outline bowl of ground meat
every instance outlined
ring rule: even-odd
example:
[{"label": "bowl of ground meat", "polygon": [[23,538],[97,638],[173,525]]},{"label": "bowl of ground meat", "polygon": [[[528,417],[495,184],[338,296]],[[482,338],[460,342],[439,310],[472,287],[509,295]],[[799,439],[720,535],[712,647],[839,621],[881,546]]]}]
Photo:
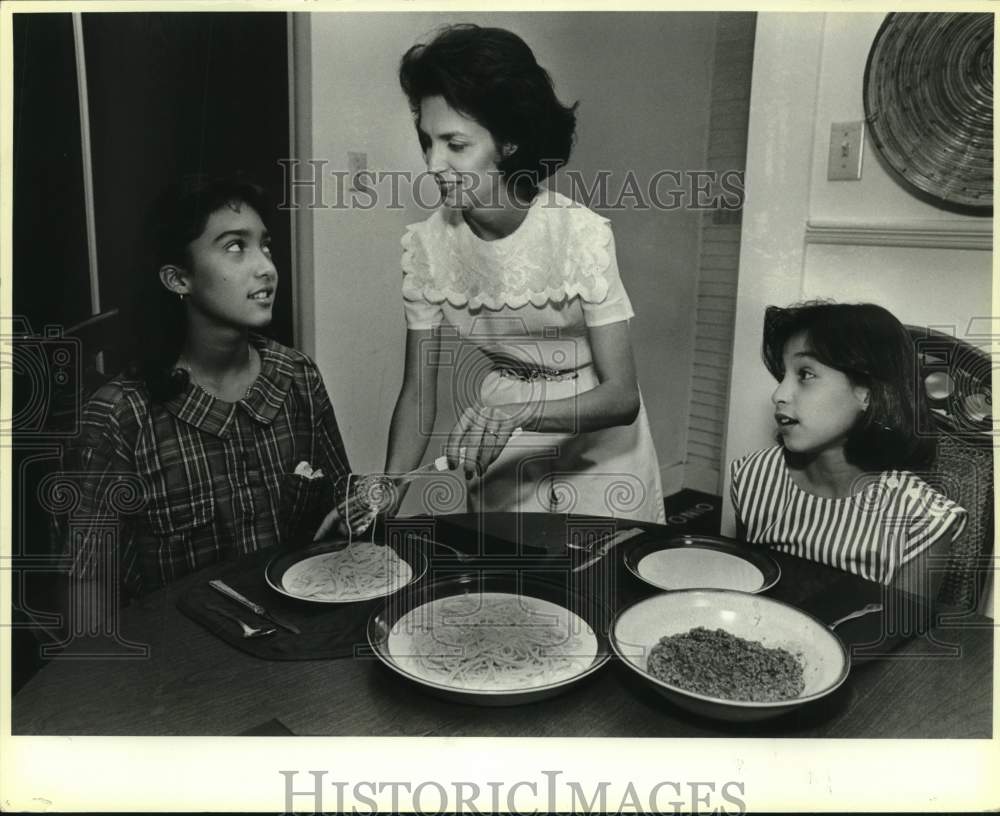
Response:
[{"label": "bowl of ground meat", "polygon": [[675,704],[697,714],[730,721],[751,721],[774,717],[829,695],[845,681],[850,669],[849,653],[840,638],[823,623],[794,606],[762,596],[727,590],[683,590],[650,596],[619,613],[611,632],[611,645],[623,663]]}]

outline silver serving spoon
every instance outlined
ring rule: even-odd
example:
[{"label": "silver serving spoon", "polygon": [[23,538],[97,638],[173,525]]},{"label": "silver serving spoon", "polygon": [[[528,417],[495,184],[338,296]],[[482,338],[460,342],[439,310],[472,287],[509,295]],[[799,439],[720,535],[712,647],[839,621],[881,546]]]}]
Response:
[{"label": "silver serving spoon", "polygon": [[242,629],[242,636],[245,638],[252,638],[268,636],[276,632],[276,627],[272,626],[252,627],[234,614],[220,607],[213,605],[206,605],[206,608],[231,620],[239,624]]},{"label": "silver serving spoon", "polygon": [[861,617],[871,613],[883,611],[883,607],[881,603],[871,603],[838,619],[829,625],[829,629],[833,630],[839,625],[847,621]]}]

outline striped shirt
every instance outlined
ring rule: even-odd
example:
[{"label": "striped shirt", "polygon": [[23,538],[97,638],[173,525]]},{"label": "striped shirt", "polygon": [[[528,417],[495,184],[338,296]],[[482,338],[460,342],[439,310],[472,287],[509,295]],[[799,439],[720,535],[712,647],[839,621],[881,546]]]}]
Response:
[{"label": "striped shirt", "polygon": [[736,514],[748,542],[768,545],[797,556],[817,561],[883,583],[889,583],[899,567],[940,540],[955,540],[966,524],[965,510],[930,487],[916,475],[907,471],[888,471],[863,475],[852,495],[837,499],[810,494],[795,484],[786,465],[783,448],[778,446],[748,454],[732,464],[731,496]]},{"label": "striped shirt", "polygon": [[[261,361],[260,373],[244,398],[235,403],[219,401],[194,383],[167,401],[151,405],[143,382],[120,376],[103,385],[84,406],[80,435],[69,456],[80,497],[69,518],[67,545],[74,561],[74,573],[84,577],[108,566],[98,567],[98,553],[118,558],[117,569],[128,595],[141,594],[207,565],[274,545],[306,542],[341,490],[350,469],[333,410],[318,369],[307,356],[262,337],[250,335]],[[292,473],[303,459],[323,471],[325,478],[313,480]],[[116,540],[109,550],[108,530]]]}]

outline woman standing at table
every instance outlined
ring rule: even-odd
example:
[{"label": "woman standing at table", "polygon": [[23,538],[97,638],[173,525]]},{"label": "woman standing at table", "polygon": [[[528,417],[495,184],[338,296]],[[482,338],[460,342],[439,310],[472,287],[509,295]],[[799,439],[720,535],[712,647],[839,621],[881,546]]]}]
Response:
[{"label": "woman standing at table", "polygon": [[664,513],[658,465],[636,377],[629,335],[632,308],[619,275],[609,220],[539,184],[568,160],[575,131],[575,108],[560,104],[548,75],[519,36],[503,29],[458,25],[444,29],[431,42],[411,47],[401,61],[400,82],[411,107],[427,168],[439,187],[443,205],[424,221],[408,227],[403,239],[403,296],[407,327],[404,378],[391,423],[386,470],[392,474],[411,470],[421,462],[436,413],[436,377],[440,327],[447,325],[486,355],[486,371],[469,384],[452,368],[452,394],[473,396],[455,408],[460,415],[445,447],[451,464],[465,468],[471,510],[571,512],[661,521]]}]

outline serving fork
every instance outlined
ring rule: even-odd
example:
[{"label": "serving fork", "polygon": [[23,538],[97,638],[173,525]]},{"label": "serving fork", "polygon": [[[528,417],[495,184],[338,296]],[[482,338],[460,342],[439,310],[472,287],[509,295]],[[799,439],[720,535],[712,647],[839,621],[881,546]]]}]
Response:
[{"label": "serving fork", "polygon": [[850,620],[862,617],[871,613],[883,611],[883,606],[881,603],[870,603],[860,609],[851,612],[829,624],[829,628],[833,630],[839,625]]}]

